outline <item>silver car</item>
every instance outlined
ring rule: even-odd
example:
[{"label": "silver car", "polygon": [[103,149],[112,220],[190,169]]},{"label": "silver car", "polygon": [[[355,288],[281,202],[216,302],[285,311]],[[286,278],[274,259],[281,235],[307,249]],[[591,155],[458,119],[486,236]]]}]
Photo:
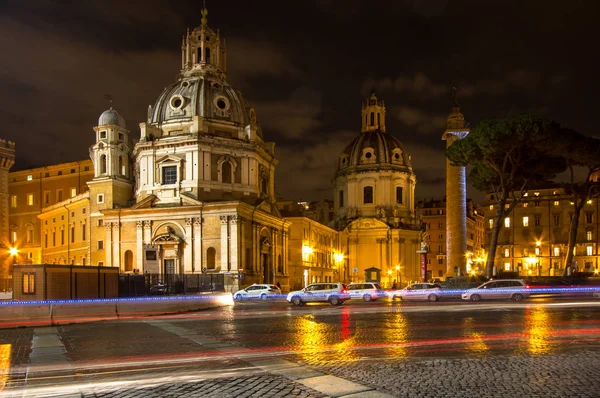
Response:
[{"label": "silver car", "polygon": [[462,299],[477,302],[483,299],[510,299],[516,301],[520,301],[530,296],[529,287],[524,280],[516,279],[503,279],[499,280],[492,280],[484,283],[478,287],[465,291],[462,295]]},{"label": "silver car", "polygon": [[408,286],[401,290],[394,290],[389,292],[389,296],[392,300],[396,299],[407,300],[425,300],[434,302],[439,300],[441,295],[441,286],[437,284],[431,283],[415,283]]},{"label": "silver car", "polygon": [[281,294],[281,290],[276,285],[266,284],[254,284],[244,289],[238,290],[233,296],[235,300],[240,301],[245,299],[258,298],[264,300],[275,297]]},{"label": "silver car", "polygon": [[351,298],[345,285],[341,283],[315,283],[305,287],[304,289],[297,291],[293,291],[289,293],[286,300],[290,303],[292,303],[297,306],[312,302],[328,302],[332,305],[340,305],[345,301]]},{"label": "silver car", "polygon": [[349,294],[352,299],[362,299],[365,301],[373,301],[385,296],[384,292],[381,288],[379,284],[370,282],[365,282],[361,283],[353,283],[349,284],[347,289]]}]

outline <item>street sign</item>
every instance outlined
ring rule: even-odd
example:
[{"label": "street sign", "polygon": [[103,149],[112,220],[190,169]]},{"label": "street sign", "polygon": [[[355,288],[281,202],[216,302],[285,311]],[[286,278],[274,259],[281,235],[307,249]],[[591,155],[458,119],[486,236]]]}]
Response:
[{"label": "street sign", "polygon": [[358,273],[358,268],[354,267],[356,268],[353,268],[353,273]]},{"label": "street sign", "polygon": [[244,279],[244,276],[246,276],[242,273],[238,275],[238,279]]}]

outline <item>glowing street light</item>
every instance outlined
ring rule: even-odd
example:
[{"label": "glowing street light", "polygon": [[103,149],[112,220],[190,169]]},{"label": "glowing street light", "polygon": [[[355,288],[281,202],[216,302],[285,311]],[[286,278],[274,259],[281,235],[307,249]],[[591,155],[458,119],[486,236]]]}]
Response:
[{"label": "glowing street light", "polygon": [[14,247],[12,247],[9,249],[9,253],[13,258],[13,264],[16,264],[17,261],[18,249]]}]

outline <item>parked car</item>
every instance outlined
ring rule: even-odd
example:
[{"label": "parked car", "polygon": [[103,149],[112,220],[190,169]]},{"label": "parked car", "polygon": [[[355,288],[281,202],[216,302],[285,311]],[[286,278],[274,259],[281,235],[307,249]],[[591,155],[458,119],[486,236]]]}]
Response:
[{"label": "parked car", "polygon": [[352,283],[347,286],[347,289],[351,299],[362,299],[367,302],[369,301],[376,300],[382,297],[385,297],[385,294],[379,284],[370,282],[366,282],[362,283]]},{"label": "parked car", "polygon": [[520,301],[530,296],[529,286],[524,280],[518,279],[502,279],[498,280],[492,280],[484,283],[478,287],[465,291],[462,295],[463,300],[479,301],[483,299],[510,299],[516,301]]},{"label": "parked car", "polygon": [[328,302],[332,305],[340,305],[345,301],[350,299],[347,288],[343,283],[315,283],[307,286],[302,290],[290,292],[287,297],[287,301],[297,306],[310,302]]},{"label": "parked car", "polygon": [[439,300],[441,296],[441,285],[432,283],[414,283],[400,290],[393,290],[388,293],[389,297],[393,300],[395,299],[408,300],[425,300],[434,302]]},{"label": "parked car", "polygon": [[243,289],[239,290],[234,294],[234,300],[240,301],[246,299],[258,298],[264,300],[275,297],[281,294],[281,290],[276,285],[268,284],[254,284]]},{"label": "parked car", "polygon": [[163,295],[167,293],[167,286],[161,283],[159,283],[155,285],[150,287],[149,291],[150,293],[150,295]]}]

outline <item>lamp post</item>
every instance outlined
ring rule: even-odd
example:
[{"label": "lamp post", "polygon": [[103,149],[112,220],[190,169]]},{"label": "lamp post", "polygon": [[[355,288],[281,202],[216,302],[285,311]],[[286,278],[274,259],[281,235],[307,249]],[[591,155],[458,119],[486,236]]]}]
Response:
[{"label": "lamp post", "polygon": [[396,280],[399,286],[401,285],[400,269],[400,265],[398,264],[395,266],[396,270]]}]

